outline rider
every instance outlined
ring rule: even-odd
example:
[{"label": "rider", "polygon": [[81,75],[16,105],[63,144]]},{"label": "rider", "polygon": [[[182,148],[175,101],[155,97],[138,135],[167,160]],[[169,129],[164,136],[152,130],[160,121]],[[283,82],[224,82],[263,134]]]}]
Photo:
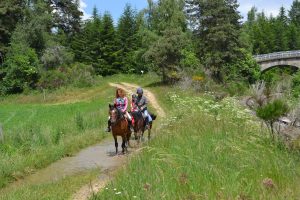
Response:
[{"label": "rider", "polygon": [[[114,100],[114,106],[127,118],[129,125],[130,130],[133,131],[133,128],[131,122],[132,118],[128,112],[127,113],[128,101],[124,90],[120,88],[117,88],[116,91],[116,96]],[[106,130],[106,132],[110,132],[111,130],[111,124],[110,117],[108,121],[108,126]]]},{"label": "rider", "polygon": [[138,96],[137,97],[136,104],[140,111],[146,116],[148,120],[146,120],[146,129],[150,128],[149,127],[149,125],[152,121],[152,119],[149,113],[148,114],[147,106],[148,102],[146,97],[143,94],[143,90],[142,88],[138,88],[137,91]]},{"label": "rider", "polygon": [[[137,95],[136,94],[132,94],[131,105],[131,114],[134,112],[138,112],[139,110],[136,104],[137,99]],[[135,122],[134,117],[132,117],[132,125],[134,128],[134,124]]]}]

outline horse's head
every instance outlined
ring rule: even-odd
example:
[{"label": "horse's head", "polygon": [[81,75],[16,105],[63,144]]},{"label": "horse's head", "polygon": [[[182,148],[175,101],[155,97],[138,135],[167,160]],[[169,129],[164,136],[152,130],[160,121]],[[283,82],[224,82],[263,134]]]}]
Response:
[{"label": "horse's head", "polygon": [[118,119],[118,111],[115,107],[114,105],[109,104],[109,110],[110,120],[112,124],[116,122]]}]

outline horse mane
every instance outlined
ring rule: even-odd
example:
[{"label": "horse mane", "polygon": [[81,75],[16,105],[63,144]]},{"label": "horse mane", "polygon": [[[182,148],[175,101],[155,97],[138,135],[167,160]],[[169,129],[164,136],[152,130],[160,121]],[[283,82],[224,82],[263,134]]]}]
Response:
[{"label": "horse mane", "polygon": [[131,112],[131,114],[135,120],[142,119],[143,119],[143,116],[141,112]]}]

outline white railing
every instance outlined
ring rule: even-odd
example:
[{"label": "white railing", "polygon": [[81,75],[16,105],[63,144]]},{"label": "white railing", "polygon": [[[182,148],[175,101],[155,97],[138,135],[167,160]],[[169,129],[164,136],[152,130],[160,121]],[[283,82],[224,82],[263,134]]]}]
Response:
[{"label": "white railing", "polygon": [[299,57],[300,59],[300,50],[296,50],[298,51],[291,51],[277,52],[268,54],[256,55],[255,54],[254,58],[257,62],[261,62],[265,61],[281,59],[290,58],[297,58]]}]

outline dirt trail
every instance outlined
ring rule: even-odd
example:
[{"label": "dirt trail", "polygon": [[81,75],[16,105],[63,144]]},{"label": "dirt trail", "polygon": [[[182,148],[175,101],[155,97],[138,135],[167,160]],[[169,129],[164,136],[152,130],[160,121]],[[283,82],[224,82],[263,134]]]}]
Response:
[{"label": "dirt trail", "polygon": [[[101,175],[97,178],[98,179],[93,181],[88,185],[83,186],[73,197],[72,199],[75,200],[88,200],[92,195],[97,193],[102,190],[106,186],[109,181],[111,181],[114,176],[113,174],[119,169],[123,166],[127,159],[127,156],[120,156],[118,157],[118,161],[119,162],[115,163],[113,168],[103,168],[100,164],[100,166],[102,170]],[[154,94],[148,90],[144,89],[144,93],[147,98],[148,98],[149,102],[149,103],[156,111],[160,118],[161,117],[165,117],[166,115],[164,111],[160,106],[157,101]],[[122,82],[121,84],[110,83],[110,86],[114,87],[118,87],[123,89],[128,93],[130,94],[135,93],[136,89],[138,86],[136,85]],[[138,149],[133,149],[130,155],[134,155],[132,153],[138,151]],[[112,139],[108,138],[111,139],[111,145],[113,144]],[[106,159],[102,159],[103,161]],[[110,147],[113,149],[115,148]]]},{"label": "dirt trail", "polygon": [[[165,117],[166,115],[164,111],[160,106],[157,101],[155,95],[153,93],[146,89],[142,89],[144,90],[144,94],[147,98],[153,108],[156,110],[157,114],[161,117]],[[123,89],[129,93],[132,94],[136,92],[136,90],[139,86],[134,84],[126,83],[122,82],[121,84],[117,84],[111,83],[109,84],[113,87],[119,87]]]}]

